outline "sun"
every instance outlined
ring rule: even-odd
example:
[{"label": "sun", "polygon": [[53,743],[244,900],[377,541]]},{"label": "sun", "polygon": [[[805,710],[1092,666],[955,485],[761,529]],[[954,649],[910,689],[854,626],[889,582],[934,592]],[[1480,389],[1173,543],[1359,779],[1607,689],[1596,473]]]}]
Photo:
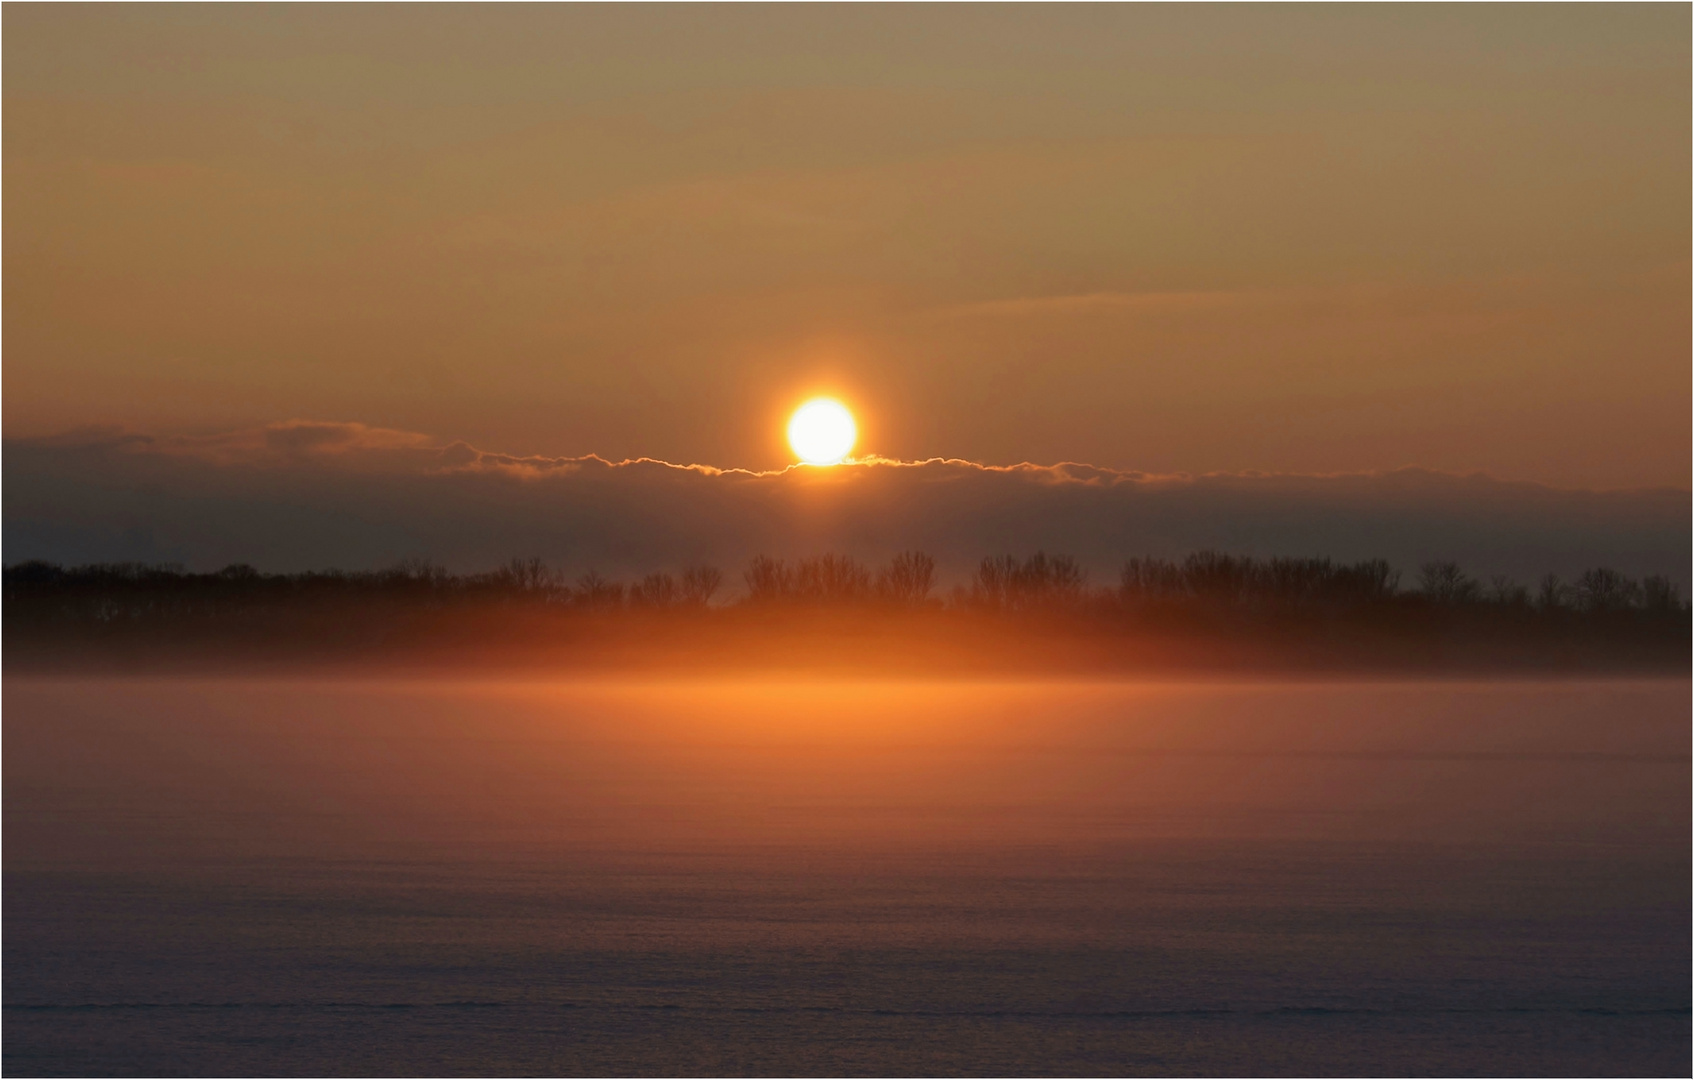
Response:
[{"label": "sun", "polygon": [[806,402],[797,409],[789,421],[787,432],[790,445],[798,457],[807,464],[823,466],[836,464],[844,460],[853,447],[857,436],[856,424],[850,411],[839,402],[828,398],[818,398]]}]

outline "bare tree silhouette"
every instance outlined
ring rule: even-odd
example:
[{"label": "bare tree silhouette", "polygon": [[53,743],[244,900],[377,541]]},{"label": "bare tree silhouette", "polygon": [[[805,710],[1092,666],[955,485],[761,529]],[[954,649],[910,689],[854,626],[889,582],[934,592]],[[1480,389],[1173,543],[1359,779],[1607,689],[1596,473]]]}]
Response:
[{"label": "bare tree silhouette", "polygon": [[1604,612],[1621,610],[1637,605],[1641,595],[1641,588],[1635,581],[1612,569],[1602,567],[1588,570],[1581,575],[1575,584],[1575,593],[1577,604],[1582,610],[1590,612]]},{"label": "bare tree silhouette", "polygon": [[1443,605],[1457,605],[1471,602],[1479,598],[1481,591],[1477,582],[1463,573],[1457,563],[1447,560],[1425,562],[1419,569],[1419,592],[1432,602]]},{"label": "bare tree silhouette", "polygon": [[521,593],[539,594],[554,590],[559,585],[559,576],[538,557],[513,558],[490,574],[489,578],[496,586]]},{"label": "bare tree silhouette", "polygon": [[754,558],[744,573],[748,601],[756,603],[787,602],[814,604],[856,603],[872,596],[872,577],[865,567],[850,557],[834,554],[826,554],[800,560],[791,566],[782,560],[763,555]]},{"label": "bare tree silhouette", "polygon": [[1673,615],[1681,611],[1677,589],[1671,580],[1661,575],[1650,575],[1641,581],[1641,596],[1644,608],[1649,612],[1657,616]]},{"label": "bare tree silhouette", "polygon": [[641,581],[631,586],[629,592],[629,601],[632,606],[654,608],[666,608],[674,606],[682,601],[683,593],[675,578],[668,573],[659,572],[646,575]]},{"label": "bare tree silhouette", "polygon": [[983,559],[976,573],[970,595],[972,602],[980,606],[1014,611],[1074,604],[1083,598],[1086,582],[1086,573],[1072,556],[1066,555],[1049,556],[1042,550],[1022,561],[1011,555]]},{"label": "bare tree silhouette", "polygon": [[1345,566],[1320,558],[1273,558],[1265,561],[1204,550],[1189,556],[1180,564],[1157,558],[1131,558],[1122,569],[1118,594],[1120,601],[1131,605],[1201,600],[1213,605],[1272,605],[1328,603],[1360,604],[1382,601],[1396,594],[1400,577],[1385,560],[1371,560]]},{"label": "bare tree silhouette", "polygon": [[1556,574],[1548,573],[1540,579],[1534,604],[1542,612],[1552,612],[1564,607],[1569,597],[1570,590]]},{"label": "bare tree silhouette", "polygon": [[795,568],[791,585],[795,598],[816,603],[850,603],[865,600],[871,593],[871,575],[863,565],[849,557],[835,554],[825,554],[800,561]]},{"label": "bare tree silhouette", "polygon": [[935,573],[934,560],[924,552],[907,551],[896,555],[878,575],[877,590],[882,597],[899,604],[916,605],[924,603],[934,587]]},{"label": "bare tree silhouette", "polygon": [[1120,574],[1119,596],[1122,601],[1130,603],[1172,600],[1189,596],[1190,592],[1181,567],[1170,560],[1152,557],[1136,557],[1126,561]]},{"label": "bare tree silhouette", "polygon": [[[950,606],[958,611],[1071,612],[1100,628],[1119,618],[1141,630],[1203,626],[1257,633],[1278,625],[1404,626],[1415,631],[1487,635],[1550,632],[1619,635],[1686,634],[1689,607],[1676,583],[1658,574],[1636,581],[1608,567],[1589,569],[1572,586],[1546,574],[1535,594],[1502,575],[1483,586],[1450,560],[1423,564],[1415,592],[1400,592],[1398,574],[1382,559],[1340,565],[1326,558],[1258,558],[1201,550],[1179,561],[1139,556],[1124,563],[1116,593],[1089,589],[1085,571],[1074,558],[1039,551],[1028,557],[1006,555],[983,559],[968,584],[954,587]],[[723,581],[721,571],[704,565],[648,574],[628,586],[591,570],[566,586],[561,573],[534,558],[514,558],[485,573],[457,575],[424,560],[409,560],[379,571],[267,574],[241,563],[207,574],[189,574],[179,566],[100,564],[67,569],[38,561],[4,570],[6,614],[14,628],[87,625],[103,632],[203,622],[221,630],[227,615],[258,619],[265,612],[288,611],[274,626],[316,610],[326,617],[397,618],[413,604],[441,612],[449,605],[539,605],[592,613],[614,613],[624,609],[707,612]],[[923,552],[905,551],[874,571],[849,556],[832,553],[787,562],[761,554],[744,571],[748,607],[771,603],[892,613],[899,608],[935,606],[936,562]],[[1403,613],[1434,605],[1447,609],[1451,617],[1422,622]],[[1196,621],[1183,611],[1206,613]]]},{"label": "bare tree silhouette", "polygon": [[1530,604],[1530,596],[1528,588],[1503,575],[1495,575],[1490,579],[1489,598],[1498,605],[1512,607],[1524,607]]},{"label": "bare tree silhouette", "polygon": [[722,574],[717,568],[702,564],[696,564],[685,568],[682,575],[681,590],[686,603],[705,608],[722,584]]},{"label": "bare tree silhouette", "polygon": [[593,610],[604,610],[623,607],[625,588],[623,584],[608,580],[596,571],[591,570],[579,577],[571,594],[571,602],[577,606]]},{"label": "bare tree silhouette", "polygon": [[793,575],[783,560],[761,554],[753,558],[743,575],[747,590],[746,600],[756,603],[769,603],[783,601],[791,596]]}]

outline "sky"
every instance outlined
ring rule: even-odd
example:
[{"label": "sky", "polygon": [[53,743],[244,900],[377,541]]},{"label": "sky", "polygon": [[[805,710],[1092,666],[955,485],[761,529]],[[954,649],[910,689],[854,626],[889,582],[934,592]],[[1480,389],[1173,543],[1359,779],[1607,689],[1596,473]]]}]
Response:
[{"label": "sky", "polygon": [[[1214,547],[1248,554],[1388,558],[1406,572],[1435,557],[1526,580],[1600,564],[1685,579],[1690,539],[1691,15],[1686,5],[1447,6],[825,5],[7,5],[4,9],[4,559],[250,562],[269,570],[378,566],[420,556],[472,571],[514,555],[619,573],[836,549],[872,560],[920,546],[960,574],[982,555],[1063,550],[1110,579],[1117,559]],[[836,395],[857,413],[863,464],[787,473],[786,415],[814,394]]]},{"label": "sky", "polygon": [[1149,472],[1375,472],[1410,466],[1591,489],[1690,485],[1690,10],[1685,6],[908,6],[8,5],[4,12],[4,428],[12,439],[110,425],[166,438],[304,419],[415,431],[520,455],[604,455],[763,470],[788,463],[783,416],[810,393],[837,393],[859,414],[862,453],[1000,464],[1074,462]]}]

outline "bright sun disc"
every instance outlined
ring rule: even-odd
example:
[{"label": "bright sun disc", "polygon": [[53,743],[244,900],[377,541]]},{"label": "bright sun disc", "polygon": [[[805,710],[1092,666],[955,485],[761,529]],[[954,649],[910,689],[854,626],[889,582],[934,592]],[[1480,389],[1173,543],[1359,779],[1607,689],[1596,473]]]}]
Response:
[{"label": "bright sun disc", "polygon": [[805,403],[792,416],[787,431],[790,446],[803,462],[814,465],[833,465],[843,460],[852,449],[857,435],[856,426],[851,414],[840,402],[821,397]]}]

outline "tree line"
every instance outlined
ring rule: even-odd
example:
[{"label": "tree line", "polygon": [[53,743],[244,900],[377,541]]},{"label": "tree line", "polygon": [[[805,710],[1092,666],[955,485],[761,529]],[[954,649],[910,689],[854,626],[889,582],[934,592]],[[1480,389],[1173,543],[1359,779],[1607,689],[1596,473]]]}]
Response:
[{"label": "tree line", "polygon": [[722,571],[702,563],[621,582],[591,571],[572,578],[538,558],[514,559],[485,573],[454,574],[429,561],[409,560],[384,570],[265,574],[243,563],[200,575],[175,566],[117,562],[68,568],[35,560],[4,569],[4,586],[9,615],[45,606],[63,617],[106,620],[285,600],[522,601],[593,611],[775,607],[874,606],[1021,613],[1040,611],[1113,611],[1349,609],[1403,607],[1542,613],[1688,615],[1675,584],[1660,574],[1636,580],[1607,567],[1592,568],[1568,583],[1548,573],[1532,587],[1498,576],[1483,582],[1448,560],[1420,565],[1413,587],[1403,589],[1400,574],[1383,559],[1344,563],[1325,558],[1255,558],[1206,550],[1175,560],[1138,556],[1123,564],[1115,587],[1095,584],[1076,558],[1058,553],[983,558],[968,581],[940,594],[934,559],[919,551],[902,552],[878,567],[835,553],[793,560],[758,555],[744,568],[740,594],[726,598]]}]

